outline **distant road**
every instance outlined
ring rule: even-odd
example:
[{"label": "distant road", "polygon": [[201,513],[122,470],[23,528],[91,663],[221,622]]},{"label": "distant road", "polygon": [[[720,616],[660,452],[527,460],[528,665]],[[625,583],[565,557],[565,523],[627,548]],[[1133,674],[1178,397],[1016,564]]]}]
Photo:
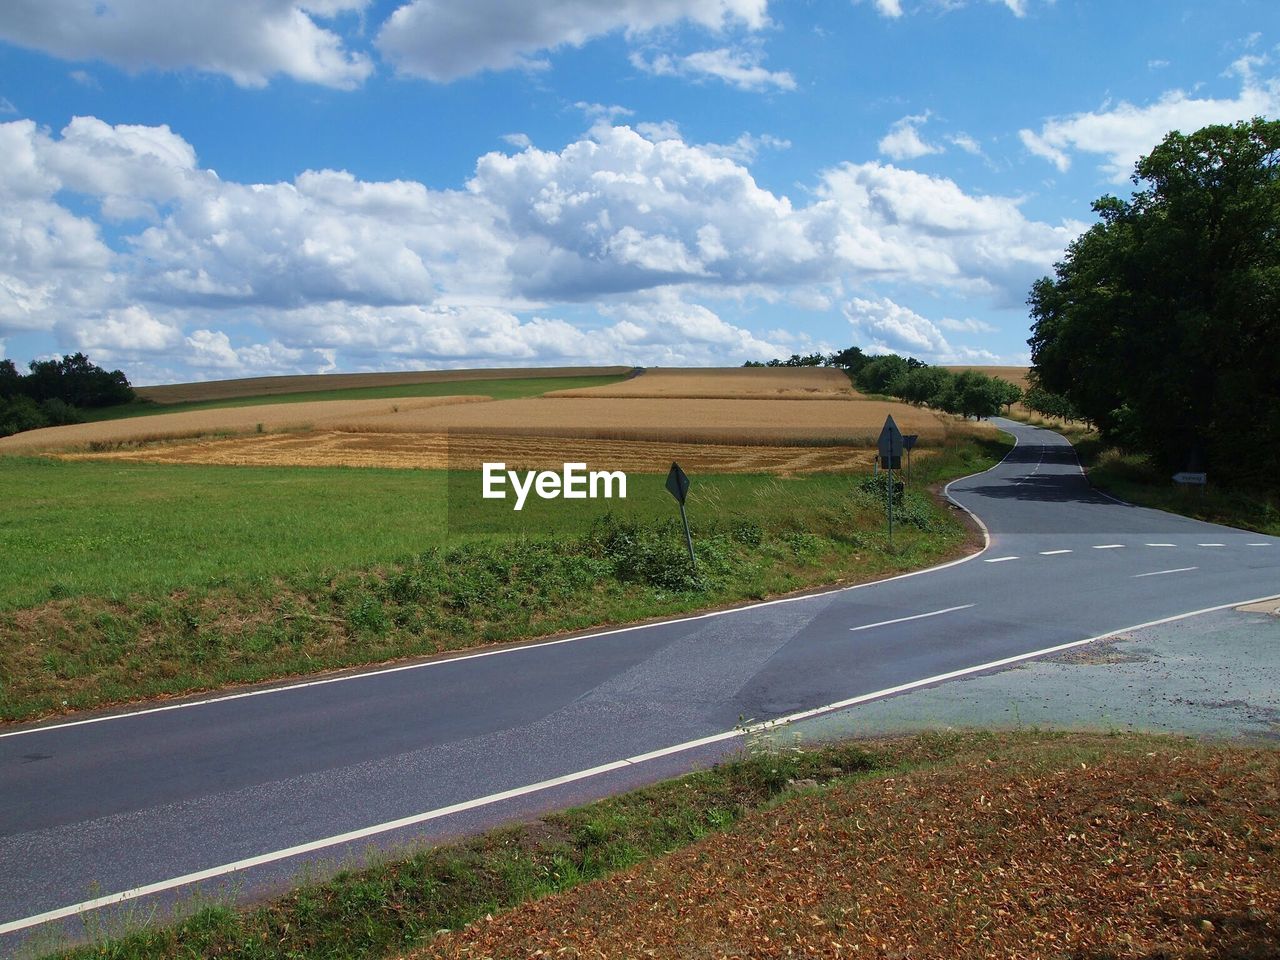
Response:
[{"label": "distant road", "polygon": [[1133,626],[1280,594],[1280,540],[1120,503],[1089,488],[1068,442],[1050,431],[997,420],[1019,443],[999,467],[951,484],[949,495],[984,521],[991,544],[977,557],[887,581],[700,616],[221,698],[0,734],[0,951],[10,950],[44,924],[79,930],[78,911],[121,909],[107,902],[122,894],[130,908],[187,897],[194,888],[256,896],[284,884],[308,863],[339,862],[369,848],[419,837],[432,841],[669,775],[739,748],[735,725],[836,708],[1047,653]]}]

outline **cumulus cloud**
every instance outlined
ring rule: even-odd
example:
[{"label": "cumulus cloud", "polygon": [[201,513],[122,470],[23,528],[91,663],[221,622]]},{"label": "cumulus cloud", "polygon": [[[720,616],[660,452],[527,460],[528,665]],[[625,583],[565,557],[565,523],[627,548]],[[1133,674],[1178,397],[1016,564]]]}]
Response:
[{"label": "cumulus cloud", "polygon": [[1174,129],[1188,134],[1208,124],[1232,123],[1256,116],[1275,116],[1280,110],[1280,78],[1261,79],[1255,69],[1266,61],[1248,57],[1235,62],[1232,70],[1241,77],[1241,89],[1237,96],[1229,98],[1196,97],[1181,90],[1168,91],[1153,103],[1139,106],[1126,101],[1105,104],[1099,110],[1050,119],[1037,131],[1026,129],[1020,130],[1020,138],[1029,152],[1048,161],[1063,173],[1070,168],[1074,152],[1102,155],[1101,170],[1115,182],[1123,182],[1130,174],[1136,159],[1146,154]]},{"label": "cumulus cloud", "polygon": [[193,147],[170,128],[108,124],[95,118],[74,118],[58,135],[21,120],[0,127],[0,338],[21,330],[51,330],[64,345],[138,360],[159,376],[162,355],[187,357],[190,370],[225,375],[300,369],[403,366],[562,362],[702,363],[776,355],[786,345],[723,319],[711,304],[791,303],[796,309],[827,310],[849,283],[861,289],[882,281],[1020,304],[1029,281],[1044,272],[1084,225],[1041,223],[1024,217],[1015,198],[969,194],[953,182],[880,163],[846,164],[820,172],[802,205],[758,185],[747,166],[755,151],[785,143],[749,134],[728,145],[690,145],[673,126],[643,131],[598,120],[589,133],[555,151],[531,146],[483,155],[463,190],[437,190],[411,180],[368,182],[340,170],[305,171],[288,181],[259,184],[226,181],[201,166]]},{"label": "cumulus cloud", "polygon": [[796,81],[790,72],[769,70],[762,65],[760,52],[739,49],[719,48],[680,56],[663,53],[657,54],[647,59],[641,52],[633,52],[629,60],[640,71],[660,76],[674,76],[698,79],[710,77],[721,80],[741,90],[756,92],[771,90],[791,91],[796,89]]},{"label": "cumulus cloud", "polygon": [[964,319],[944,318],[938,322],[938,326],[943,329],[955,332],[990,334],[997,332],[997,328],[991,324],[980,320],[969,318]]},{"label": "cumulus cloud", "polygon": [[943,321],[937,324],[918,313],[886,297],[874,298],[855,298],[845,305],[844,312],[859,342],[867,344],[870,353],[892,352],[911,356],[933,363],[995,363],[1002,359],[990,351],[964,346],[952,346],[938,327],[950,324],[951,328],[975,332],[987,325],[973,321],[957,326],[954,321]]},{"label": "cumulus cloud", "polygon": [[905,116],[892,124],[889,132],[877,143],[880,153],[896,160],[916,159],[922,156],[943,152],[941,148],[924,141],[919,132],[919,127],[928,121],[929,113]]},{"label": "cumulus cloud", "polygon": [[[887,18],[896,19],[903,16],[904,10],[901,0],[872,0],[873,5],[878,13]],[[925,0],[917,4],[918,7],[932,8],[947,12],[960,9],[968,5],[966,0]],[[1022,18],[1026,16],[1028,11],[1027,0],[988,0],[988,2],[1003,6],[1009,10],[1015,17]]]},{"label": "cumulus cloud", "polygon": [[263,87],[273,76],[284,75],[300,81],[347,89],[360,85],[374,69],[367,55],[346,49],[339,34],[318,24],[315,18],[362,10],[369,0],[221,0],[217,3],[172,3],[161,0],[20,0],[0,5],[0,39],[69,60],[100,59],[128,70],[156,69],[167,70],[189,69],[225,75],[241,86]]},{"label": "cumulus cloud", "polygon": [[443,83],[486,70],[501,70],[530,66],[538,55],[565,46],[577,47],[594,38],[619,30],[634,34],[685,21],[715,30],[736,26],[755,31],[767,25],[767,0],[548,0],[532,3],[521,0],[472,0],[466,4],[446,0],[412,0],[395,11],[380,28],[376,42],[380,51],[401,72]]}]

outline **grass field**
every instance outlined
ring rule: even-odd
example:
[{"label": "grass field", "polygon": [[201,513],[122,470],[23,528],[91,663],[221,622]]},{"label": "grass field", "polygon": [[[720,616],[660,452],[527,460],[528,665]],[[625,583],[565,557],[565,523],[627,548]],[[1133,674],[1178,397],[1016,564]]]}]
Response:
[{"label": "grass field", "polygon": [[1158,958],[1272,958],[1280,951],[1280,855],[1273,839],[1280,822],[1274,784],[1280,776],[1280,754],[1273,750],[1200,744],[1176,737],[1022,733],[946,735],[769,751],[758,748],[716,768],[437,849],[418,851],[309,883],[274,901],[244,908],[195,902],[177,925],[149,925],[65,954],[78,960],[161,960],[214,956],[234,960],[304,958],[686,957],[1002,957],[1154,960]]},{"label": "grass field", "polygon": [[933,563],[962,551],[969,536],[957,519],[918,489],[924,484],[984,469],[1005,454],[1004,443],[967,438],[919,463],[918,483],[899,506],[895,548],[886,549],[881,488],[864,489],[858,477],[820,472],[789,479],[757,474],[696,475],[688,506],[700,562],[698,578],[690,577],[678,520],[661,474],[632,475],[626,501],[533,501],[518,515],[496,501],[480,501],[478,473],[381,469],[214,467],[0,458],[0,481],[11,495],[0,502],[0,535],[7,561],[0,569],[0,719],[19,719],[87,707],[438,652],[698,609],[711,604],[763,597],[825,583],[869,578]]},{"label": "grass field", "polygon": [[[600,368],[600,372],[558,373],[556,368],[539,370],[488,371],[438,371],[409,375],[382,374],[268,378],[144,388],[138,391],[142,401],[80,412],[90,422],[275,404],[475,395],[501,399],[535,396],[550,391],[584,388],[614,383],[625,379],[627,368]],[[286,381],[283,388],[269,389],[275,381]]]}]

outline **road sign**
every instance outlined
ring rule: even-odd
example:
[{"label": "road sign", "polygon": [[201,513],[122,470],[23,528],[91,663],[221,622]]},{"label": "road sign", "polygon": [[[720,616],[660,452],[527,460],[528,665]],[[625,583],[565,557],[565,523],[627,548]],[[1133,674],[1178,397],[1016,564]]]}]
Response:
[{"label": "road sign", "polygon": [[681,506],[685,504],[689,487],[689,480],[687,476],[677,463],[673,462],[666,481],[666,488]]},{"label": "road sign", "polygon": [[697,576],[695,555],[685,505],[690,484],[687,474],[673,461],[666,482],[666,488],[676,500],[678,504],[685,534],[687,547],[693,575]]},{"label": "road sign", "polygon": [[902,439],[903,441],[903,448],[908,452],[912,450],[918,441],[918,435],[904,435]]},{"label": "road sign", "polygon": [[878,439],[878,452],[881,466],[887,469],[900,469],[903,450],[903,436],[891,415],[888,415]]},{"label": "road sign", "polygon": [[1172,479],[1175,483],[1187,485],[1205,485],[1207,482],[1207,474],[1203,472],[1180,472],[1173,475]]}]

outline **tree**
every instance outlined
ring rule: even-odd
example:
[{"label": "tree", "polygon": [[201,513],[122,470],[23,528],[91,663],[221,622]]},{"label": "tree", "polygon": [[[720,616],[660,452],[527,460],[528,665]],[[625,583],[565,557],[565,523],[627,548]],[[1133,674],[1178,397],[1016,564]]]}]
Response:
[{"label": "tree", "polygon": [[904,378],[897,385],[896,395],[911,403],[938,406],[937,399],[945,394],[950,389],[955,378],[955,374],[943,367],[933,366],[919,366],[909,370]]},{"label": "tree", "polygon": [[130,401],[135,396],[124,373],[119,370],[109,372],[93,364],[85,354],[78,353],[57,359],[30,362],[30,374],[24,378],[24,392],[36,401],[57,399],[81,408],[102,407]]},{"label": "tree", "polygon": [[870,393],[888,393],[891,385],[905,378],[909,370],[907,360],[895,354],[888,354],[874,358],[863,366],[857,375],[858,386],[864,391]]},{"label": "tree", "polygon": [[854,345],[837,353],[829,355],[826,359],[826,365],[843,368],[855,375],[872,359],[865,355],[861,348]]},{"label": "tree", "polygon": [[1134,167],[1135,192],[1128,201],[1105,195],[1092,205],[1101,220],[1071,245],[1052,277],[1038,280],[1031,291],[1033,373],[1039,388],[1064,396],[1078,414],[1094,422],[1110,440],[1147,452],[1166,468],[1238,469],[1236,454],[1248,428],[1249,468],[1273,479],[1280,464],[1280,248],[1280,122],[1257,119],[1232,125],[1210,126],[1191,134],[1171,133]]}]

